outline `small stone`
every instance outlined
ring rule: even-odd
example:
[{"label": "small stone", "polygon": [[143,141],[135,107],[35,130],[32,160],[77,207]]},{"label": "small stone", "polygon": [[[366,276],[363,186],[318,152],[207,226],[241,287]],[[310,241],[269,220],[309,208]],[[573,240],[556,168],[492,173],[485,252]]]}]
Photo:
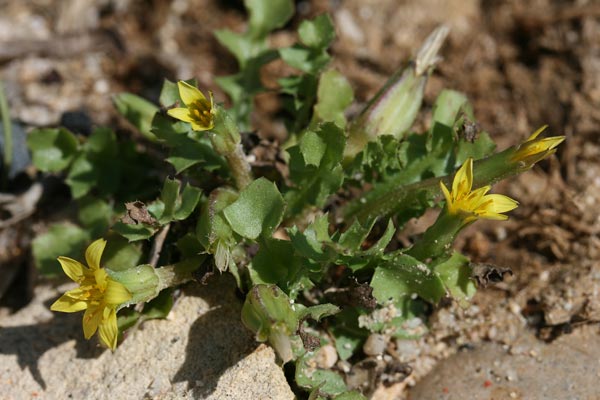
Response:
[{"label": "small stone", "polygon": [[371,334],[366,341],[363,347],[363,350],[366,355],[373,356],[381,355],[385,350],[387,343],[386,336],[379,334]]},{"label": "small stone", "polygon": [[336,363],[338,359],[337,351],[334,346],[328,344],[320,348],[315,355],[315,359],[317,367],[323,369],[329,369],[333,367]]}]

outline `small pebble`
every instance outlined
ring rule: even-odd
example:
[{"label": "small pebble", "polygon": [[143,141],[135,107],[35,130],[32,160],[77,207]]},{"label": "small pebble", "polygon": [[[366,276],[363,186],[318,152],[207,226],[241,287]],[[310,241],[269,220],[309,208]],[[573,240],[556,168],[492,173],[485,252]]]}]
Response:
[{"label": "small pebble", "polygon": [[385,350],[387,343],[385,336],[380,334],[371,334],[366,341],[363,347],[363,350],[366,355],[373,356],[381,355]]},{"label": "small pebble", "polygon": [[315,359],[317,367],[323,369],[329,369],[333,367],[336,363],[338,361],[338,357],[336,349],[331,345],[328,344],[320,348],[315,355],[314,359]]}]

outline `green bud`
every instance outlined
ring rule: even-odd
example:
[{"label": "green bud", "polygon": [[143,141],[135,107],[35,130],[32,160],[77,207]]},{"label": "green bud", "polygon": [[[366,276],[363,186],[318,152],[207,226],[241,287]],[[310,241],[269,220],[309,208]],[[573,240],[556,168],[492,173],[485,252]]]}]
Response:
[{"label": "green bud", "polygon": [[427,80],[430,72],[438,60],[437,54],[447,35],[449,29],[443,26],[436,29],[427,39],[419,51],[415,60],[408,65],[405,69],[397,71],[367,105],[360,115],[349,125],[349,135],[345,152],[345,159],[351,159],[363,149],[369,141],[375,140],[380,135],[391,135],[400,139],[412,125],[420,109]]},{"label": "green bud", "polygon": [[253,180],[250,166],[245,157],[241,144],[241,136],[238,128],[234,120],[222,106],[216,106],[214,116],[214,127],[209,131],[209,135],[213,148],[221,155],[225,158],[236,183],[237,188],[241,190],[250,184]]},{"label": "green bud", "polygon": [[241,143],[241,137],[237,126],[234,121],[223,107],[219,106],[215,106],[214,121],[214,126],[211,131],[210,139],[216,151],[220,154],[225,156],[235,151],[236,147]]},{"label": "green bud", "polygon": [[203,205],[201,215],[196,228],[196,234],[199,241],[207,252],[215,256],[215,263],[218,269],[222,272],[228,269],[232,260],[231,252],[236,243],[233,232],[222,211],[228,206],[237,200],[239,194],[232,189],[224,188],[219,188],[211,192],[207,202]]},{"label": "green bud", "polygon": [[112,279],[122,284],[128,289],[132,296],[128,303],[121,305],[123,306],[148,301],[158,295],[160,285],[159,278],[152,266],[147,264],[146,264],[119,271],[114,271],[107,269],[107,272]]},{"label": "green bud", "polygon": [[280,289],[275,285],[269,285],[261,284],[253,287],[247,296],[242,309],[242,320],[245,326],[255,333],[257,341],[262,342],[268,341],[274,348],[284,363],[287,362],[293,358],[293,348],[297,340],[296,333],[298,328],[299,322],[289,300],[288,296]]},{"label": "green bud", "polygon": [[138,265],[138,266],[120,271],[114,271],[106,269],[107,272],[112,279],[124,285],[133,296],[128,302],[121,304],[120,308],[133,304],[150,301],[155,298],[159,294],[161,290],[184,283],[192,279],[191,270],[184,264],[180,264],[169,265],[159,268],[155,268],[148,264]]}]

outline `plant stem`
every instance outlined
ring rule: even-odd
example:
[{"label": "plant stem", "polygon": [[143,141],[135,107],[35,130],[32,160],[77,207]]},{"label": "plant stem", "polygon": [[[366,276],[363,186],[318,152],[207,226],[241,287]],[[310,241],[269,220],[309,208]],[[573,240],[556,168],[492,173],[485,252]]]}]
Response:
[{"label": "plant stem", "polygon": [[[373,218],[389,217],[400,210],[407,210],[418,205],[423,202],[432,200],[440,194],[439,182],[443,181],[447,186],[451,185],[452,175],[430,178],[419,182],[408,184],[403,184],[404,174],[399,173],[397,179],[393,178],[385,182],[377,184],[374,189],[366,193],[359,199],[347,204],[342,210],[343,219],[349,223],[354,219],[364,222]],[[494,183],[513,175],[523,172],[531,167],[510,161],[510,156],[515,152],[515,146],[484,159],[476,161],[473,170],[473,187],[475,188]]]},{"label": "plant stem", "polygon": [[3,183],[6,182],[12,163],[13,151],[13,144],[12,127],[8,105],[5,94],[3,82],[0,79],[0,116],[2,119],[2,123],[4,135],[4,152],[3,157],[4,163],[4,170]]},{"label": "plant stem", "polygon": [[236,145],[236,146],[234,151],[228,154],[225,154],[225,158],[230,168],[232,174],[236,183],[237,189],[242,190],[250,184],[253,180],[251,169],[250,165],[246,159],[245,155],[240,144]]},{"label": "plant stem", "polygon": [[460,216],[449,214],[445,208],[440,214],[434,224],[428,228],[421,238],[405,253],[421,261],[425,261],[428,258],[433,258],[449,251],[454,240],[459,231],[466,225]]},{"label": "plant stem", "polygon": [[234,121],[228,114],[226,110],[219,106],[217,106],[214,118],[214,128],[209,134],[210,139],[214,149],[225,158],[235,181],[237,189],[241,191],[251,183],[253,179],[251,172],[251,168],[246,158],[241,145],[241,136],[238,128]]}]

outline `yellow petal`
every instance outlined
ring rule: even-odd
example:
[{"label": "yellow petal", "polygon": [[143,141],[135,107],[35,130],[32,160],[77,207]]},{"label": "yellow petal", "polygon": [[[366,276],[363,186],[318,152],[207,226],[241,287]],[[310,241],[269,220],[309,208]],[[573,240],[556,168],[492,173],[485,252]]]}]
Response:
[{"label": "yellow petal", "polygon": [[192,104],[197,101],[206,101],[205,97],[199,89],[183,81],[178,81],[178,87],[180,96],[185,105],[188,106]]},{"label": "yellow petal", "polygon": [[529,138],[525,141],[527,142],[535,140],[539,134],[543,132],[548,126],[549,125],[545,125],[541,127],[529,136]]},{"label": "yellow petal", "polygon": [[80,287],[69,291],[65,293],[65,295],[71,297],[72,299],[84,301],[89,301],[90,299],[90,292],[94,288],[90,286],[86,286],[84,287]]},{"label": "yellow petal", "polygon": [[94,271],[95,282],[95,286],[100,290],[103,291],[107,288],[108,282],[108,275],[105,269],[100,268]]},{"label": "yellow petal", "polygon": [[124,285],[109,278],[104,296],[104,300],[107,304],[114,305],[119,305],[131,299],[132,295]]},{"label": "yellow petal", "polygon": [[463,196],[469,193],[471,189],[473,180],[473,158],[468,158],[459,169],[456,174],[454,178],[452,190],[452,194],[455,199]]},{"label": "yellow petal", "polygon": [[190,115],[189,110],[188,108],[174,108],[167,110],[167,114],[174,118],[178,119],[182,121],[190,123],[194,122],[194,121]]},{"label": "yellow petal", "polygon": [[85,255],[86,261],[90,269],[95,270],[100,268],[100,263],[102,254],[106,245],[106,240],[102,239],[98,239],[89,245],[86,250]]},{"label": "yellow petal", "polygon": [[110,309],[107,316],[103,319],[99,326],[98,333],[100,340],[108,347],[113,350],[116,348],[118,335],[118,331],[116,313],[115,309]]},{"label": "yellow petal", "polygon": [[193,130],[196,131],[204,131],[212,129],[215,126],[211,118],[209,125],[201,125],[199,124],[195,121],[191,121],[191,125]]},{"label": "yellow petal", "polygon": [[87,269],[81,263],[68,257],[62,257],[62,256],[57,258],[63,270],[68,277],[74,281],[80,283],[84,278],[84,271]]},{"label": "yellow petal", "polygon": [[83,319],[83,323],[84,337],[87,339],[91,338],[96,331],[103,317],[103,312],[105,307],[102,305],[89,305],[84,315]]},{"label": "yellow petal", "polygon": [[493,202],[492,210],[498,213],[502,213],[513,210],[513,209],[517,208],[519,203],[510,197],[498,194],[493,194],[485,197],[489,197]]},{"label": "yellow petal", "polygon": [[448,209],[451,210],[453,204],[451,195],[449,191],[445,185],[441,180],[440,183],[440,187],[442,191],[445,198]]},{"label": "yellow petal", "polygon": [[565,140],[565,136],[557,136],[555,137],[548,137],[543,139],[539,141],[539,144],[545,152],[547,150],[552,150]]},{"label": "yellow petal", "polygon": [[88,303],[84,301],[72,297],[67,294],[63,295],[52,304],[50,308],[52,311],[65,312],[75,312],[84,310],[88,307]]},{"label": "yellow petal", "polygon": [[485,211],[479,215],[480,218],[494,220],[507,220],[508,216],[503,214],[491,212],[492,211]]},{"label": "yellow petal", "polygon": [[474,211],[485,203],[487,198],[488,197],[484,195],[492,188],[489,185],[475,190],[470,193],[463,200],[461,208],[467,209],[469,211]]}]

